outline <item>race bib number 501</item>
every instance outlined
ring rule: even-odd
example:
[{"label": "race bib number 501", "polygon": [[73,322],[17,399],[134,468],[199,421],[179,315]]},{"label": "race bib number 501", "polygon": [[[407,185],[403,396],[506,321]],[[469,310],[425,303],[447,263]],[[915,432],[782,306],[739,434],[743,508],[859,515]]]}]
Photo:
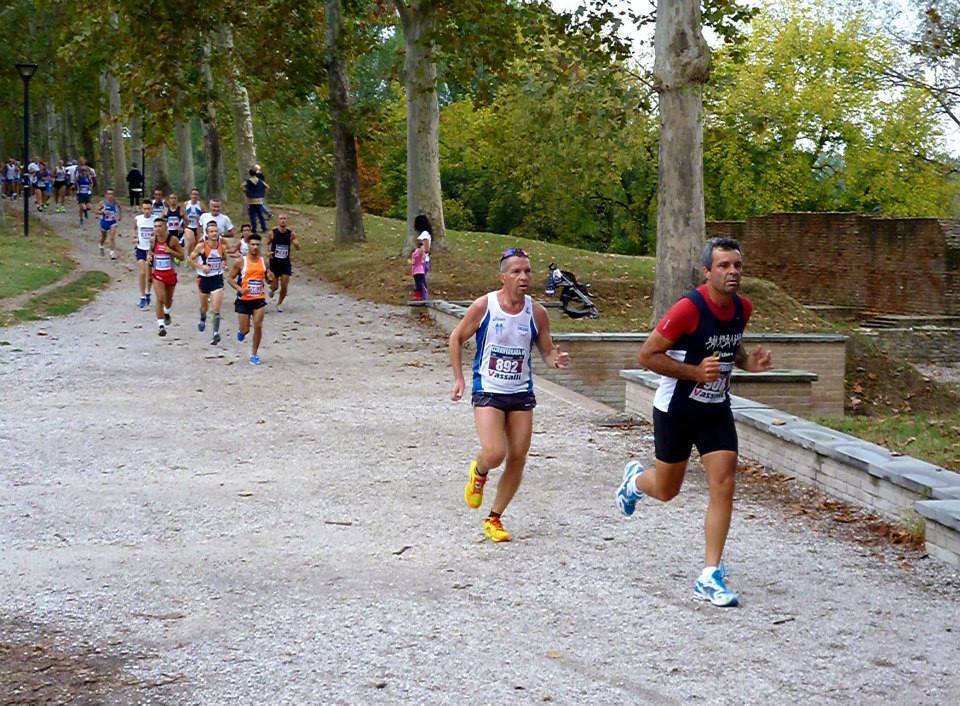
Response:
[{"label": "race bib number 501", "polygon": [[730,379],[733,367],[733,363],[727,362],[721,362],[720,375],[717,380],[709,383],[698,383],[693,389],[690,394],[690,398],[701,403],[723,403],[727,398],[730,386]]}]

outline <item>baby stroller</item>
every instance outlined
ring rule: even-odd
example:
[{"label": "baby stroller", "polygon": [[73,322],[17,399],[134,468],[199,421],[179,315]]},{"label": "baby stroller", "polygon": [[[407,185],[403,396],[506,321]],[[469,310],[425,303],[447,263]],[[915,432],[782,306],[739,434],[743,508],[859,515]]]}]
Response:
[{"label": "baby stroller", "polygon": [[575,276],[572,272],[562,270],[556,264],[550,263],[545,292],[549,296],[553,296],[560,289],[561,308],[567,316],[574,319],[585,318],[595,319],[599,318],[598,310],[586,293],[590,286],[589,284],[578,282]]}]

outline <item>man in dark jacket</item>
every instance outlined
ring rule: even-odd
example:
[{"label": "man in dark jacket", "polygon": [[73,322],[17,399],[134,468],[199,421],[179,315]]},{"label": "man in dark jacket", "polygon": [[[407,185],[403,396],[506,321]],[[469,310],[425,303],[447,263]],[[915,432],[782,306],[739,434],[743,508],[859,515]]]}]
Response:
[{"label": "man in dark jacket", "polygon": [[261,233],[267,231],[264,204],[268,186],[256,168],[249,168],[249,175],[242,187],[247,200],[248,211],[252,232],[257,234],[257,223],[259,219]]},{"label": "man in dark jacket", "polygon": [[126,176],[130,201],[130,206],[138,206],[141,202],[144,189],[144,176],[134,163]]}]

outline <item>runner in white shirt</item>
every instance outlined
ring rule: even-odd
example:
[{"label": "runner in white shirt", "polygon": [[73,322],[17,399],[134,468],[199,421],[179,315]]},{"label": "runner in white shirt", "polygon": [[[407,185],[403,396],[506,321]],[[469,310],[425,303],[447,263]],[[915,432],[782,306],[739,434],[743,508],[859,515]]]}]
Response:
[{"label": "runner in white shirt", "polygon": [[136,243],[135,254],[139,270],[139,282],[140,292],[139,309],[145,309],[149,306],[151,297],[150,288],[151,278],[149,268],[148,259],[154,227],[154,218],[152,214],[152,202],[148,199],[143,201],[141,205],[142,213],[135,218],[134,235]]},{"label": "runner in white shirt", "polygon": [[189,201],[184,205],[185,223],[185,232],[184,232],[186,252],[192,253],[197,242],[201,216],[206,210],[200,197],[200,191],[194,187],[191,191]]},{"label": "runner in white shirt", "polygon": [[234,236],[235,232],[235,228],[229,216],[221,212],[221,202],[217,199],[211,199],[209,203],[210,211],[201,215],[199,222],[201,233],[205,232],[206,223],[214,220],[217,224],[220,236],[224,238],[230,238]]}]

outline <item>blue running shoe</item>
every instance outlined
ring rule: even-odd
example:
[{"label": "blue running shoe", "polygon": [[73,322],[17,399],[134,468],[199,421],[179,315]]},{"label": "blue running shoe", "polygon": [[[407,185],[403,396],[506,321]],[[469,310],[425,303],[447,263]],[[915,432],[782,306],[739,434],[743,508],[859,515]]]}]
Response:
[{"label": "blue running shoe", "polygon": [[140,300],[138,305],[141,310],[145,309],[147,305],[147,299],[145,296],[141,296]]},{"label": "blue running shoe", "polygon": [[720,607],[734,607],[740,604],[737,594],[729,589],[726,585],[722,569],[718,566],[709,577],[705,578],[701,575],[696,582],[694,588],[694,597],[699,600],[709,601],[712,605]]},{"label": "blue running shoe", "polygon": [[245,338],[245,334],[241,331],[237,331],[236,336],[238,342],[243,342]]},{"label": "blue running shoe", "polygon": [[204,331],[206,326],[206,322],[204,319],[200,319],[197,325],[198,331],[202,332]]},{"label": "blue running shoe", "polygon": [[259,365],[261,364],[261,360],[259,356],[257,354],[253,354],[250,358],[250,363],[254,365]]},{"label": "blue running shoe", "polygon": [[146,303],[148,307],[151,303],[151,295],[152,294],[148,293],[146,295]]},{"label": "blue running shoe", "polygon": [[634,513],[637,502],[644,497],[643,493],[638,491],[635,483],[636,479],[643,471],[643,467],[641,463],[637,461],[629,461],[626,465],[624,469],[623,481],[617,491],[616,496],[616,502],[622,514],[629,517]]}]

